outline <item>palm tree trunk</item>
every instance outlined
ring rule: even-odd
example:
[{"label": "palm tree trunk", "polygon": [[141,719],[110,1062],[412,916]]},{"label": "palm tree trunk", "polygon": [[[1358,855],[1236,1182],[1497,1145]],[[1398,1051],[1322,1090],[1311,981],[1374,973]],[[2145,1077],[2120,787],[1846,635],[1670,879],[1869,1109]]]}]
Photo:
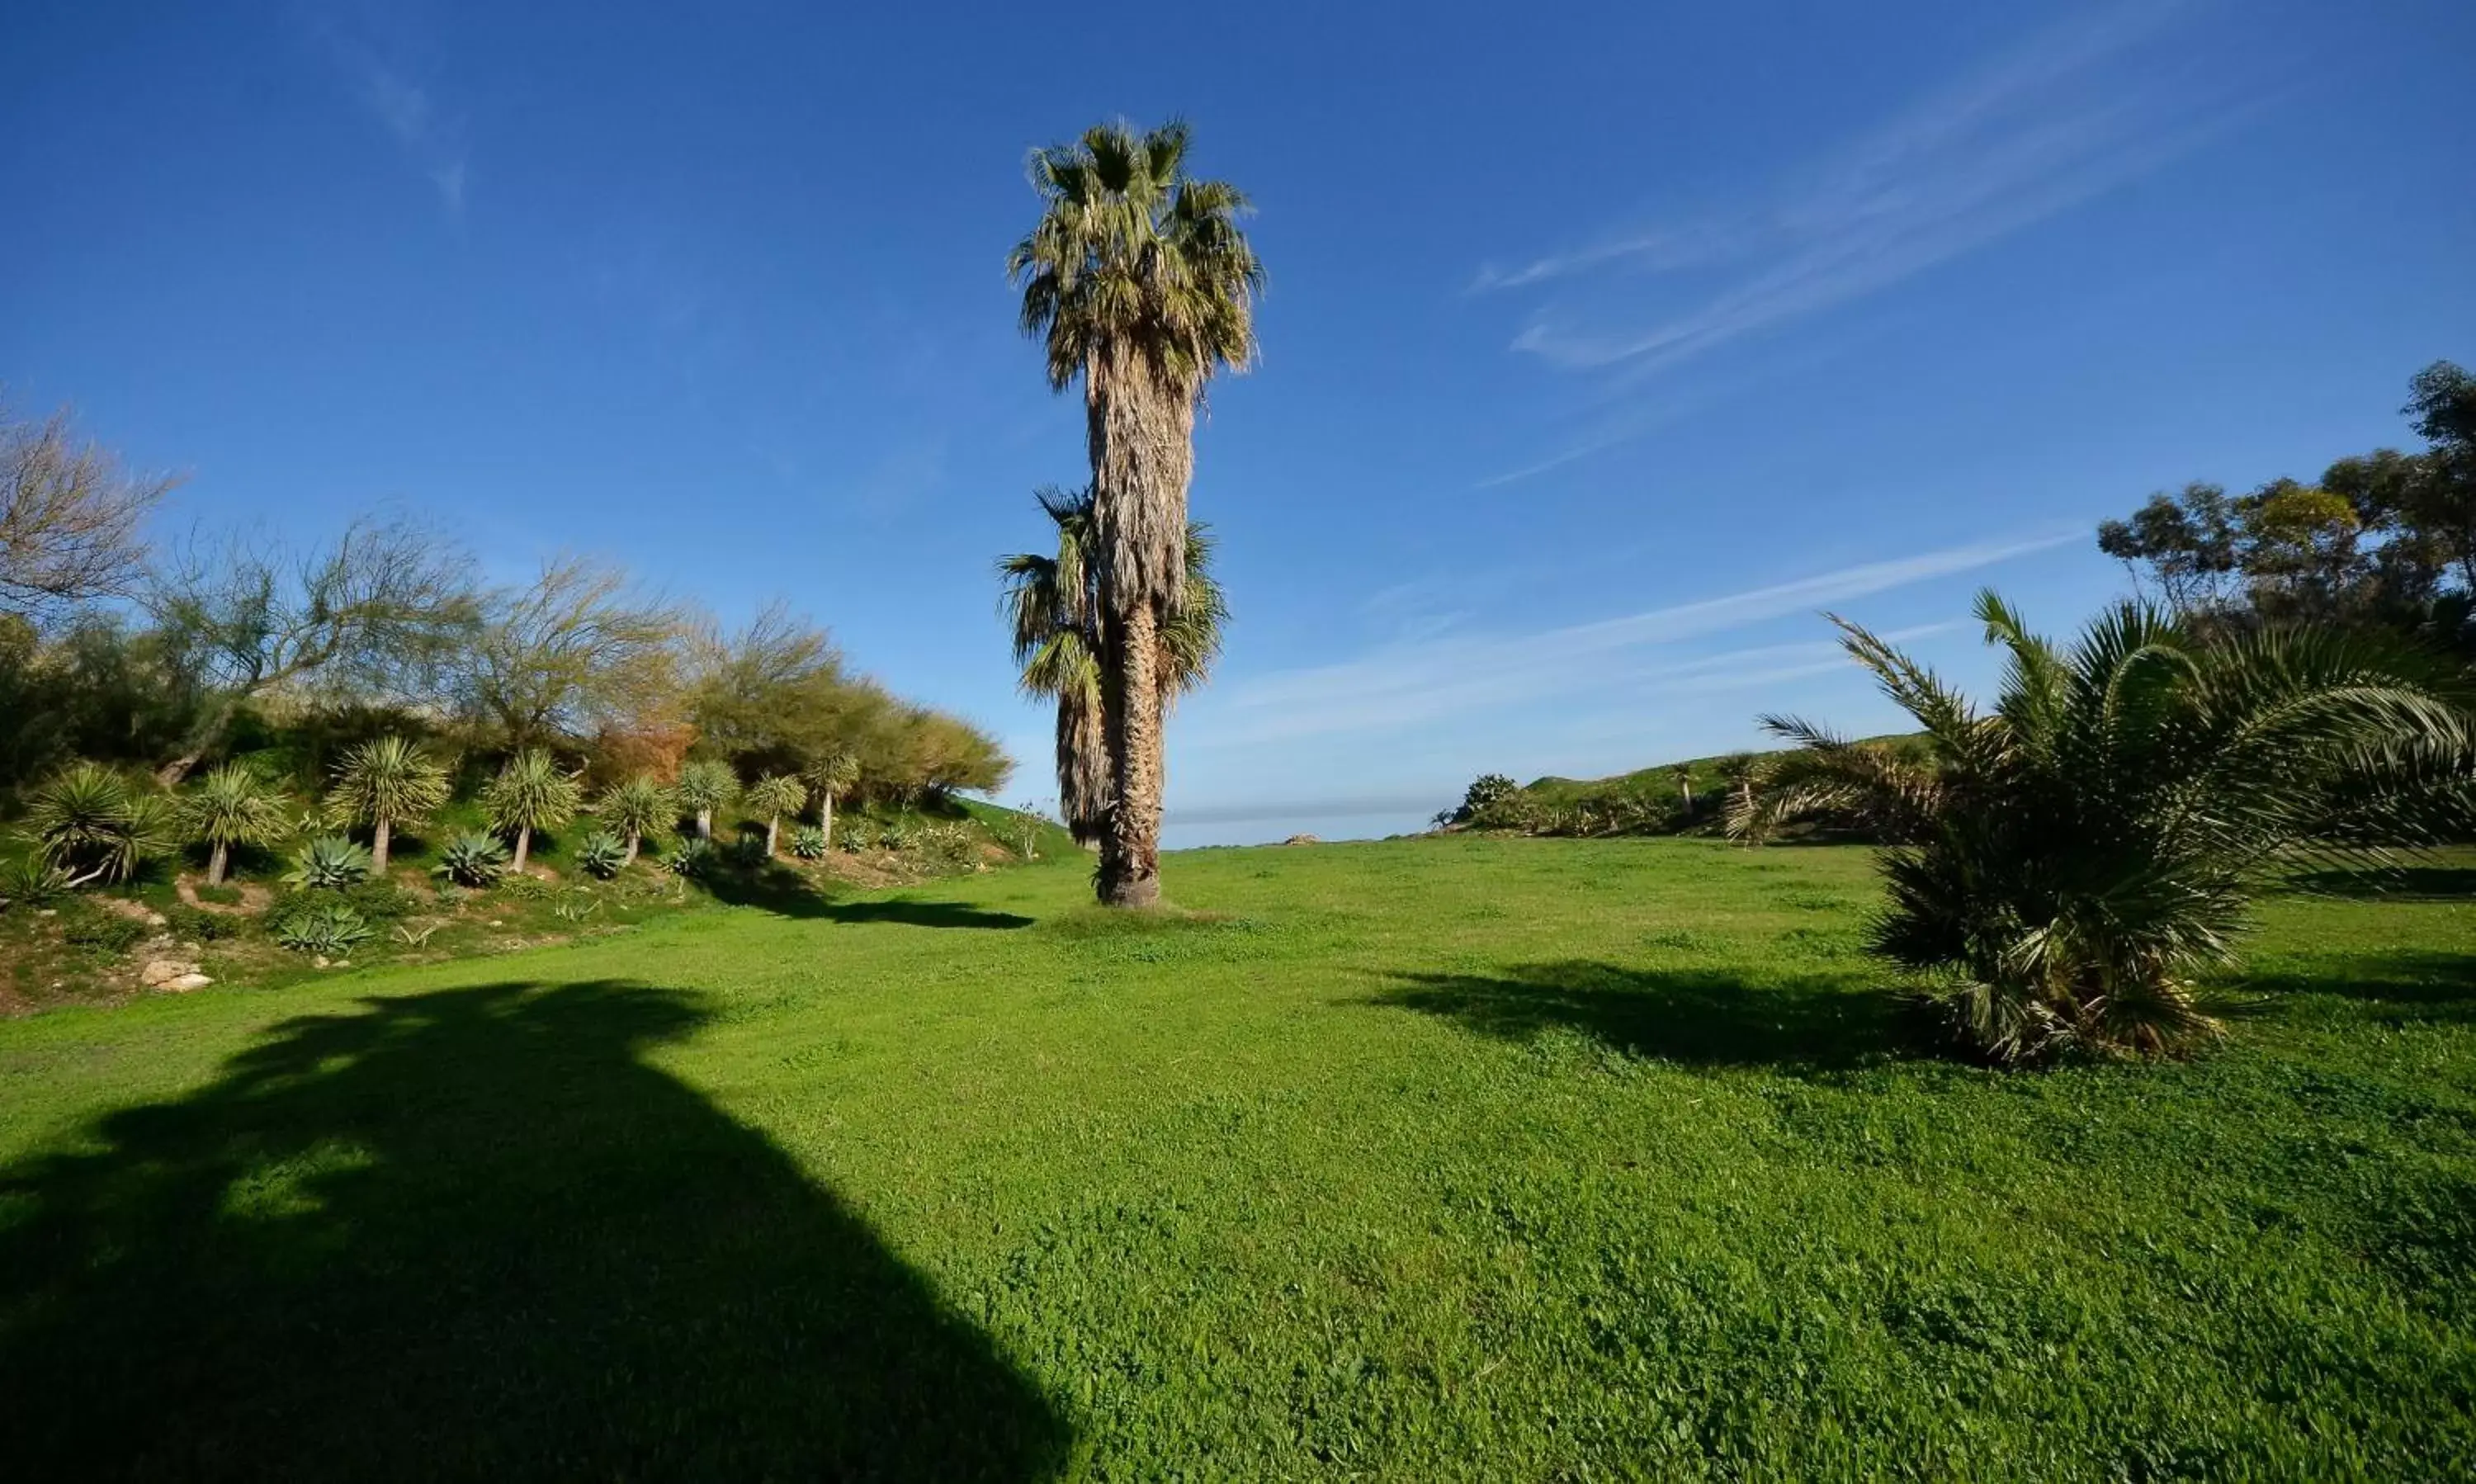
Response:
[{"label": "palm tree trunk", "polygon": [[373,878],[384,878],[388,875],[391,835],[391,821],[382,815],[374,821]]},{"label": "palm tree trunk", "polygon": [[638,855],[641,842],[641,833],[631,829],[627,835],[627,845],[623,867],[633,864]]},{"label": "palm tree trunk", "polygon": [[513,859],[512,869],[515,874],[520,875],[525,874],[529,853],[531,830],[530,825],[519,829]]},{"label": "palm tree trunk", "polygon": [[217,841],[211,845],[207,880],[209,885],[217,886],[223,883],[228,863],[229,848],[227,842]]},{"label": "palm tree trunk", "polygon": [[776,857],[779,835],[779,815],[770,815],[768,822],[766,840],[766,854],[769,859]]},{"label": "palm tree trunk", "polygon": [[820,828],[827,840],[829,849],[831,845],[832,829],[833,795],[829,789],[821,788],[819,792],[820,804]]},{"label": "palm tree trunk", "polygon": [[1114,800],[1102,844],[1097,894],[1104,904],[1146,908],[1159,902],[1158,835],[1161,811],[1161,712],[1157,670],[1158,611],[1151,603],[1133,606],[1113,644],[1112,705],[1105,707],[1110,727]]},{"label": "palm tree trunk", "polygon": [[712,810],[708,808],[699,808],[697,815],[697,826],[700,838],[709,840],[710,834]]}]

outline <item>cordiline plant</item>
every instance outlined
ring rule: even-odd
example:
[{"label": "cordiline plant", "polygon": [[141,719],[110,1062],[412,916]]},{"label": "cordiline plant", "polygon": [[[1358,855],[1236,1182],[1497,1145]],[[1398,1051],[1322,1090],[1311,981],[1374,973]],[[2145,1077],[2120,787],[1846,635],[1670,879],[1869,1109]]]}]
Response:
[{"label": "cordiline plant", "polygon": [[2191,1051],[2220,1030],[2194,991],[2196,975],[2230,964],[2264,877],[2304,855],[2366,866],[2439,837],[2476,814],[2476,733],[2466,683],[2442,663],[2380,634],[2303,628],[2203,639],[2154,608],[2124,603],[2100,615],[2069,650],[2036,635],[1990,591],[1976,601],[1988,639],[2008,656],[1995,707],[1984,713],[1923,666],[1862,628],[1836,618],[1845,649],[1924,730],[1921,751],[1857,743],[1796,717],[1765,717],[1766,728],[1799,746],[1771,759],[1762,786],[1730,799],[1729,831],[1758,841],[1790,817],[1823,812],[1860,821],[1891,844],[1882,860],[1891,904],[1871,929],[1873,952],[1931,977],[1963,1038],[2000,1061],[2032,1060],[2070,1050],[2155,1055]]}]

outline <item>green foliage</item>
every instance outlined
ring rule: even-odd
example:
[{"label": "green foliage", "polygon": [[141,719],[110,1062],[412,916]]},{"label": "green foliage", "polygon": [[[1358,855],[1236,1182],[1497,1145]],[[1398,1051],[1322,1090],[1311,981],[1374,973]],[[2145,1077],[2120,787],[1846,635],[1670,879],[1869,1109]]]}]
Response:
[{"label": "green foliage", "polygon": [[605,790],[596,802],[595,810],[604,828],[621,837],[654,837],[666,831],[676,820],[681,804],[649,775],[638,774]]},{"label": "green foliage", "polygon": [[703,879],[721,864],[720,853],[709,840],[691,836],[681,840],[662,859],[661,864],[666,871],[682,878]]},{"label": "green foliage", "polygon": [[770,819],[796,813],[806,803],[807,787],[798,777],[785,774],[766,774],[746,789],[743,803],[756,817]]},{"label": "green foliage", "polygon": [[342,889],[334,894],[334,900],[352,907],[374,924],[389,923],[424,910],[426,904],[421,896],[389,879],[370,879]]},{"label": "green foliage", "polygon": [[1777,758],[1765,788],[1732,808],[1731,832],[1758,840],[1782,819],[1818,809],[1856,813],[1896,845],[1883,856],[1892,907],[1872,930],[1872,950],[1901,967],[1937,977],[1959,1033],[1999,1060],[2041,1059],[2067,1050],[2157,1054],[2188,1051],[2218,1031],[2193,992],[2195,975],[2230,964],[2264,873],[2297,851],[2381,859],[2377,846],[2476,817],[2476,737],[2466,682],[2419,655],[2371,633],[2305,628],[2206,639],[2155,609],[2125,604],[2099,617],[2068,653],[2033,633],[1990,591],[1976,610],[2008,665],[1994,710],[1983,714],[1937,677],[1867,631],[1841,621],[1845,648],[1926,731],[1926,757],[1853,743],[1796,718],[1768,718],[1765,725],[1801,749]]},{"label": "green foliage", "polygon": [[178,940],[202,943],[231,939],[240,935],[246,919],[230,914],[210,912],[184,904],[177,904],[165,909],[166,930]]},{"label": "green foliage", "polygon": [[1471,820],[1518,792],[1520,786],[1509,777],[1494,773],[1479,776],[1469,785],[1455,818],[1465,821]]},{"label": "green foliage", "polygon": [[529,748],[510,756],[483,791],[480,799],[494,829],[511,834],[523,830],[544,830],[556,828],[573,817],[582,798],[577,778],[562,770],[547,751]]},{"label": "green foliage", "polygon": [[725,807],[739,793],[738,779],[728,763],[710,759],[699,759],[683,764],[673,792],[680,805],[690,813],[703,814]]},{"label": "green foliage", "polygon": [[825,830],[817,826],[805,826],[794,831],[791,842],[791,853],[800,859],[814,860],[825,857],[831,847]]},{"label": "green foliage", "polygon": [[309,840],[294,857],[294,869],[283,878],[288,884],[307,889],[339,890],[368,879],[373,867],[372,853],[344,836],[318,836]]},{"label": "green foliage", "polygon": [[367,740],[350,750],[338,765],[327,801],[330,816],[339,823],[418,825],[445,803],[449,793],[448,770],[414,741],[400,734],[388,734]]},{"label": "green foliage", "polygon": [[33,909],[51,905],[70,891],[68,876],[40,855],[37,854],[0,862],[0,903]]},{"label": "green foliage", "polygon": [[493,834],[468,830],[452,837],[439,848],[435,872],[457,886],[474,889],[485,888],[498,884],[506,875],[511,860],[509,849]]},{"label": "green foliage", "polygon": [[625,840],[607,829],[598,829],[583,836],[573,849],[570,858],[580,868],[598,878],[608,879],[622,869],[627,859]]},{"label": "green foliage", "polygon": [[109,956],[125,953],[148,938],[152,931],[145,923],[103,908],[88,901],[73,901],[61,909],[60,925],[63,942]]},{"label": "green foliage", "polygon": [[281,946],[297,952],[339,956],[375,935],[375,930],[356,908],[337,901],[293,898],[291,902],[304,903],[295,909],[269,916],[269,932]]},{"label": "green foliage", "polygon": [[181,801],[184,824],[191,839],[207,844],[228,846],[262,844],[282,836],[291,826],[287,801],[281,791],[268,785],[245,763],[227,763],[209,772]]},{"label": "green foliage", "polygon": [[161,794],[95,763],[78,762],[57,775],[35,795],[23,820],[23,830],[44,858],[66,873],[74,883],[127,880],[144,862],[172,849],[177,824],[172,804]]}]

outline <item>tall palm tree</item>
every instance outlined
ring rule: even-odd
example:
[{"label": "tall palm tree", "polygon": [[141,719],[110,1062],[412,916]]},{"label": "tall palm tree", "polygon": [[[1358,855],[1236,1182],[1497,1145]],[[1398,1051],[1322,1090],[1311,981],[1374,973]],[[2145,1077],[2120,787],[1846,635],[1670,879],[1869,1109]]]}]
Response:
[{"label": "tall palm tree", "polygon": [[574,777],[561,770],[550,753],[537,749],[527,749],[514,754],[482,791],[482,801],[494,829],[515,835],[511,870],[518,875],[525,873],[532,831],[557,828],[574,816],[580,801],[580,787]]},{"label": "tall palm tree", "polygon": [[799,778],[785,774],[767,774],[748,787],[744,796],[750,807],[767,820],[765,852],[770,859],[778,852],[780,820],[783,814],[795,814],[805,804],[807,789]]},{"label": "tall palm tree", "polygon": [[329,812],[342,822],[370,824],[373,830],[372,864],[374,877],[387,876],[392,829],[399,824],[417,825],[447,801],[451,786],[446,768],[429,756],[417,744],[400,735],[389,734],[371,739],[351,749],[339,763],[328,800]]},{"label": "tall palm tree", "polygon": [[[1055,755],[1061,813],[1078,844],[1097,849],[1106,829],[1110,788],[1103,718],[1097,564],[1093,551],[1092,499],[1089,488],[1069,494],[1049,486],[1034,496],[1059,531],[1056,556],[1019,554],[1000,558],[1005,610],[1025,695],[1056,702]],[[1220,650],[1228,614],[1225,593],[1209,569],[1214,543],[1207,525],[1189,523],[1182,596],[1160,630],[1157,674],[1164,707],[1206,681]]]},{"label": "tall palm tree", "polygon": [[284,833],[289,823],[285,797],[262,780],[246,765],[231,761],[210,772],[183,801],[183,819],[191,839],[204,841],[210,847],[207,884],[219,886],[225,879],[232,847],[263,843]]},{"label": "tall palm tree", "polygon": [[670,792],[647,774],[638,774],[605,790],[595,805],[604,827],[618,833],[627,841],[623,866],[634,863],[645,836],[666,828],[677,819],[677,804]]},{"label": "tall palm tree", "polygon": [[1892,905],[1872,929],[1872,951],[1902,967],[1935,976],[1961,1034],[2001,1060],[2028,1059],[2073,1047],[2111,1052],[2171,1053],[2216,1034],[2191,982],[2197,971],[2233,962],[2235,940],[2263,878],[2301,853],[2382,861],[2385,847],[2462,830],[2476,812],[2476,724],[2464,677],[2377,633],[2296,627],[2206,639],[2166,613],[2129,603],[2103,612],[2068,651],[2036,635],[1991,591],[1976,606],[1990,641],[2009,655],[1996,705],[1984,713],[1923,667],[1865,630],[1839,620],[1845,647],[1926,732],[1922,751],[1851,741],[1797,718],[1767,717],[1764,725],[1800,749],[1770,755],[1761,790],[1731,804],[1729,831],[1755,839],[1793,815],[1822,810],[1863,820],[1893,845],[1882,858]]},{"label": "tall palm tree", "polygon": [[818,804],[820,828],[829,841],[832,834],[832,816],[836,799],[848,793],[859,780],[861,770],[858,758],[848,752],[832,752],[815,759],[802,772]]},{"label": "tall palm tree", "polygon": [[1264,283],[1261,267],[1238,223],[1249,203],[1232,186],[1187,176],[1188,129],[1175,122],[1139,136],[1123,122],[1095,126],[1075,142],[1034,151],[1028,172],[1045,206],[1041,220],[1008,256],[1008,272],[1022,288],[1021,327],[1045,344],[1047,376],[1056,391],[1082,380],[1093,490],[1093,551],[1097,554],[1102,707],[1113,796],[1097,885],[1104,903],[1136,906],[1156,903],[1162,777],[1162,686],[1158,678],[1161,631],[1182,598],[1195,417],[1205,384],[1220,369],[1244,370],[1256,355],[1251,307]]}]

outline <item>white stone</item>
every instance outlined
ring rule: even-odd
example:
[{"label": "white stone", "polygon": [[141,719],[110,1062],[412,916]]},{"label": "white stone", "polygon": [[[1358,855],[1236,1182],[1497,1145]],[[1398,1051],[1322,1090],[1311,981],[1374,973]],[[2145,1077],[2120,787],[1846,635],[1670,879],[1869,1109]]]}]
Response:
[{"label": "white stone", "polygon": [[158,987],[165,991],[184,993],[210,986],[214,981],[204,974],[190,973],[168,981]]}]

